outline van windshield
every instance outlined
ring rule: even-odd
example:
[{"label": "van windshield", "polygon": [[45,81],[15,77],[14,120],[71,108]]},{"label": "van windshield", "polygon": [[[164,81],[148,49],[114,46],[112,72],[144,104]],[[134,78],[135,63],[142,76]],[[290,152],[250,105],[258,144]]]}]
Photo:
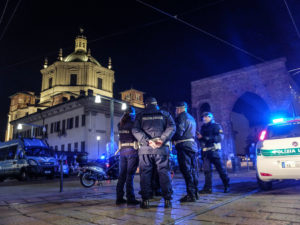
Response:
[{"label": "van windshield", "polygon": [[28,148],[25,148],[26,154],[27,156],[40,157],[51,157],[53,156],[53,152],[50,149],[41,147],[32,147]]},{"label": "van windshield", "polygon": [[300,137],[300,122],[292,122],[294,123],[289,123],[274,125],[268,127],[267,133],[268,139],[284,138],[293,137]]}]

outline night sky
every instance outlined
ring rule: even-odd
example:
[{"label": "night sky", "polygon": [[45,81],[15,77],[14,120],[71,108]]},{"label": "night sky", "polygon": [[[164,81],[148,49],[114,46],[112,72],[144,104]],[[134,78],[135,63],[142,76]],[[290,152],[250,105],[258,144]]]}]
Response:
[{"label": "night sky", "polygon": [[[41,86],[41,72],[44,58],[48,57],[50,65],[56,60],[59,48],[63,48],[63,56],[70,54],[74,49],[74,40],[79,31],[80,26],[84,28],[92,54],[103,66],[107,66],[108,57],[112,58],[116,81],[114,88],[115,97],[119,98],[119,92],[132,87],[156,97],[160,103],[169,101],[174,102],[181,100],[190,101],[190,82],[205,77],[261,62],[210,37],[160,13],[133,0],[119,1],[112,0],[102,1],[45,0],[41,1],[26,0],[10,0],[0,25],[0,96],[1,100],[0,117],[0,139],[3,141],[9,104],[9,96],[19,91],[33,91],[39,94]],[[300,40],[294,28],[283,0],[207,0],[157,1],[144,0],[148,3],[190,23],[240,47],[265,60],[269,60],[281,57],[288,57],[287,65],[289,69],[300,67]],[[300,28],[300,0],[287,0],[296,24]],[[0,0],[0,14],[1,16],[7,0]],[[9,20],[19,2],[20,3],[9,24]]]}]

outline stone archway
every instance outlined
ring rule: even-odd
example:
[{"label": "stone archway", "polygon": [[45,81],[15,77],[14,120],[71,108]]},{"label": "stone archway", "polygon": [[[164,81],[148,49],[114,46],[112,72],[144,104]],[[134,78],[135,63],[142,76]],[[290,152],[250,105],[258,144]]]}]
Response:
[{"label": "stone archway", "polygon": [[[269,109],[271,114],[280,111],[285,111],[289,114],[292,114],[291,109],[292,101],[293,97],[291,93],[291,87],[292,79],[288,73],[285,63],[287,61],[283,58],[278,59],[240,69],[214,76],[198,80],[191,83],[192,106],[195,112],[199,115],[203,104],[207,103],[211,106],[211,111],[214,115],[217,122],[221,124],[224,130],[225,136],[223,143],[223,149],[224,157],[227,157],[233,154],[236,155],[231,120],[231,114],[235,104],[241,96],[242,96],[246,93],[252,93],[260,97],[265,102]],[[197,116],[198,128],[201,123],[199,116]]]},{"label": "stone archway", "polygon": [[270,112],[269,107],[266,103],[261,97],[256,94],[250,92],[246,92],[238,98],[234,105],[232,109],[231,116],[231,122],[232,128],[233,138],[235,150],[234,152],[238,155],[249,155],[249,148],[250,144],[257,141],[257,137],[260,132],[270,121]]}]

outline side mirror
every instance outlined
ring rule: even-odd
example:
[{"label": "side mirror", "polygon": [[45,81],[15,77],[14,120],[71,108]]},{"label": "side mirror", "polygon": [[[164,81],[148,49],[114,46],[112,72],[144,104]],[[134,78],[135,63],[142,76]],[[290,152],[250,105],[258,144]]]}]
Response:
[{"label": "side mirror", "polygon": [[24,152],[22,150],[19,154],[19,159],[24,159],[25,157]]}]

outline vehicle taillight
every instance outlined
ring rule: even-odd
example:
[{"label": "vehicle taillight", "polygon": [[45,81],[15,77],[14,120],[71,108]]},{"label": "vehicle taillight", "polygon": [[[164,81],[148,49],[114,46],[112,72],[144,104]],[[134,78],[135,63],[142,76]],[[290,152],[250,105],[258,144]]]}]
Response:
[{"label": "vehicle taillight", "polygon": [[260,138],[258,138],[262,141],[265,140],[267,132],[266,130],[263,130],[260,135]]},{"label": "vehicle taillight", "polygon": [[272,176],[272,174],[266,173],[262,173],[261,171],[260,175],[263,176]]},{"label": "vehicle taillight", "polygon": [[109,168],[110,166],[110,164],[108,163],[106,163],[106,167]]}]

